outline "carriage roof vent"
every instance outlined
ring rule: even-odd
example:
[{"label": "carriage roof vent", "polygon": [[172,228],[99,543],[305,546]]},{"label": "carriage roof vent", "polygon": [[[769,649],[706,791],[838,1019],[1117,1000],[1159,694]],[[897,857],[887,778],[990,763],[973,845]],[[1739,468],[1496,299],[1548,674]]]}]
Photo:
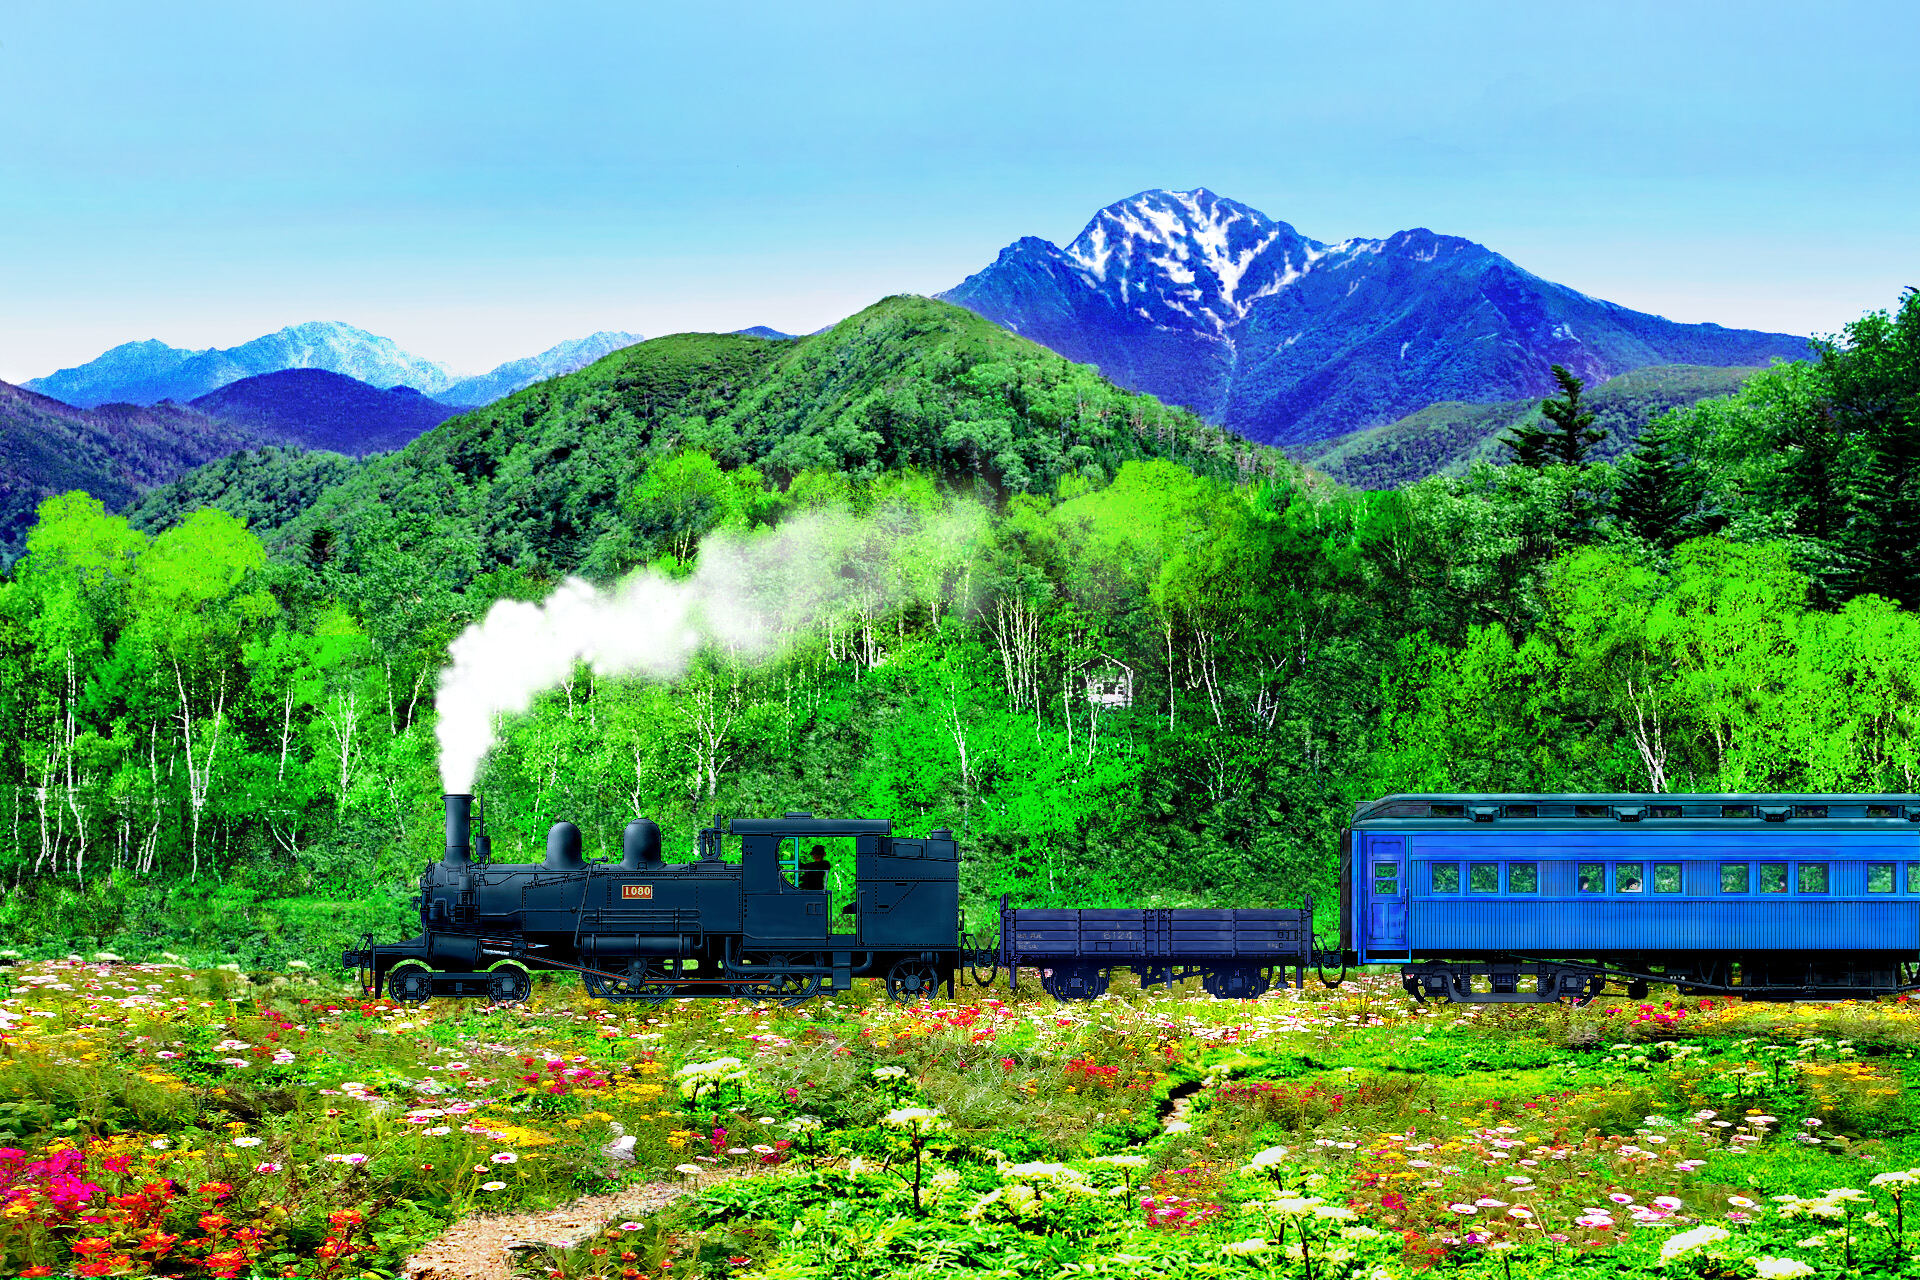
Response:
[{"label": "carriage roof vent", "polygon": [[1500,815],[1500,805],[1472,805],[1468,807],[1471,818],[1476,822],[1490,822]]},{"label": "carriage roof vent", "polygon": [[1619,821],[1628,822],[1636,822],[1642,820],[1646,815],[1646,810],[1644,806],[1615,806],[1614,815]]}]

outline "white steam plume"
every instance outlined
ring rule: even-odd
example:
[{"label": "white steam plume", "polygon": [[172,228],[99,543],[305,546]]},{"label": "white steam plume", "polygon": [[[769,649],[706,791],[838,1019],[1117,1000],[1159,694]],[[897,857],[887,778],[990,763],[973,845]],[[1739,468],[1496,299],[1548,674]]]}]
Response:
[{"label": "white steam plume", "polygon": [[538,695],[563,683],[583,660],[600,676],[638,675],[663,681],[679,677],[703,645],[716,642],[753,661],[770,657],[799,633],[834,616],[855,611],[870,617],[901,601],[941,602],[985,529],[984,512],[970,504],[958,504],[932,516],[892,507],[865,521],[838,514],[802,516],[756,538],[714,534],[704,543],[695,573],[678,581],[644,570],[605,592],[578,578],[568,578],[541,604],[501,599],[453,642],[436,698],[441,780],[447,793],[470,793],[500,716],[525,713]]}]

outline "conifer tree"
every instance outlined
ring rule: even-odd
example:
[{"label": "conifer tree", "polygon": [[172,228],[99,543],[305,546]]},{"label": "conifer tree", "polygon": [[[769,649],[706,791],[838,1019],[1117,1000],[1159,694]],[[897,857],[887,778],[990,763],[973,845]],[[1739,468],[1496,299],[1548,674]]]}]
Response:
[{"label": "conifer tree", "polygon": [[1510,462],[1514,465],[1533,470],[1543,470],[1549,461],[1547,452],[1548,432],[1529,418],[1522,420],[1514,426],[1509,434],[1502,437],[1500,442],[1507,446],[1511,454]]},{"label": "conifer tree", "polygon": [[1671,420],[1663,414],[1644,429],[1633,453],[1621,465],[1620,478],[1613,495],[1613,513],[1621,524],[1640,539],[1669,550],[1692,533],[1703,488],[1691,464],[1676,448]]},{"label": "conifer tree", "polygon": [[1847,530],[1858,590],[1892,598],[1911,608],[1920,607],[1920,290],[1908,290],[1896,314],[1873,313],[1846,327],[1846,346],[1825,345],[1821,363],[1830,380],[1832,420],[1841,438],[1857,442],[1862,462],[1852,493],[1853,517]]},{"label": "conifer tree", "polygon": [[1608,433],[1593,426],[1596,415],[1582,409],[1581,397],[1585,382],[1563,366],[1555,364],[1550,371],[1564,394],[1564,399],[1546,399],[1540,407],[1547,426],[1527,422],[1520,423],[1502,441],[1511,451],[1514,464],[1539,470],[1551,463],[1578,467],[1585,464],[1587,453]]}]

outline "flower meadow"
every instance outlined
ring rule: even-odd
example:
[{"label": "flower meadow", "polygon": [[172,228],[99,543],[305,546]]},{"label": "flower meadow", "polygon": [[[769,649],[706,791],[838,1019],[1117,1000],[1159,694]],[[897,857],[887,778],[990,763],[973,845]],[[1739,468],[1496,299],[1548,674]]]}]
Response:
[{"label": "flower meadow", "polygon": [[1233,1002],[1122,982],[1092,1003],[962,987],[956,1000],[902,1009],[863,989],[789,1009],[739,1002],[595,1003],[569,981],[541,981],[525,1006],[442,1000],[414,1010],[366,999],[332,974],[255,975],[73,957],[0,969],[0,1276],[384,1277],[457,1218],[485,1210],[545,1208],[631,1183],[669,1184],[687,1193],[643,1220],[615,1220],[579,1245],[517,1254],[525,1275],[660,1280],[848,1280],[972,1273],[1005,1277],[1299,1276],[1318,1280],[1599,1275],[1691,1277],[1920,1276],[1908,1199],[1920,1192],[1920,1115],[1914,1090],[1920,1011],[1906,1001],[1790,1006],[1673,999],[1541,1007],[1420,1005],[1387,976]]}]

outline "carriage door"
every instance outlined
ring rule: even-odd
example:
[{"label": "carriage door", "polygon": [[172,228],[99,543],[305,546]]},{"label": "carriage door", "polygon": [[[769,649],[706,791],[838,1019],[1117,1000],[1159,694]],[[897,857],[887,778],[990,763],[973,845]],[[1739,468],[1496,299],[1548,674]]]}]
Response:
[{"label": "carriage door", "polygon": [[1368,886],[1367,935],[1363,943],[1364,960],[1409,959],[1407,924],[1407,867],[1404,837],[1370,837],[1366,841],[1366,866],[1364,883]]}]

